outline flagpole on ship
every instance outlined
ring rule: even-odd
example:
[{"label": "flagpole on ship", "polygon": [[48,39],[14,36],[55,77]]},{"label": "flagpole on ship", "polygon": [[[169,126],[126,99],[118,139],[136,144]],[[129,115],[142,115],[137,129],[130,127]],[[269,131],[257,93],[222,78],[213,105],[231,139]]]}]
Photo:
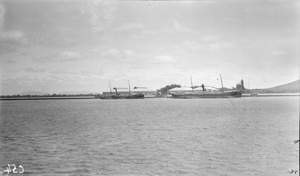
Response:
[{"label": "flagpole on ship", "polygon": [[130,83],[128,79],[128,81],[129,93],[130,94],[131,94]]},{"label": "flagpole on ship", "polygon": [[109,82],[110,92],[112,96],[112,91],[110,81]]},{"label": "flagpole on ship", "polygon": [[222,93],[224,93],[223,83],[221,73],[220,76],[222,89]]},{"label": "flagpole on ship", "polygon": [[194,91],[194,88],[191,76],[190,77],[191,85],[192,91]]}]

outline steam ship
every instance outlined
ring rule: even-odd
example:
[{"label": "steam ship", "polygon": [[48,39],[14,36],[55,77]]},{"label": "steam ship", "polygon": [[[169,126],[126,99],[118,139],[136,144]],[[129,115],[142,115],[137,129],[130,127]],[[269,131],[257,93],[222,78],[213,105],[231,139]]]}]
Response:
[{"label": "steam ship", "polygon": [[122,88],[114,87],[113,89],[115,90],[115,94],[112,93],[112,91],[111,86],[109,81],[110,93],[109,95],[102,95],[101,94],[100,99],[142,99],[144,98],[144,94],[138,93],[133,93],[131,92],[129,80],[128,81],[129,90],[128,94],[122,94],[118,93],[118,89],[128,89],[126,88]]},{"label": "steam ship", "polygon": [[205,98],[241,98],[242,94],[242,90],[244,89],[243,83],[243,79],[237,86],[237,90],[224,91],[222,77],[220,73],[220,75],[222,87],[221,91],[217,88],[210,86],[204,86],[204,84],[203,84],[200,86],[193,86],[192,80],[190,77],[191,81],[191,89],[184,91],[180,91],[174,90],[177,88],[169,90],[169,93],[172,97],[173,98],[190,99]]}]

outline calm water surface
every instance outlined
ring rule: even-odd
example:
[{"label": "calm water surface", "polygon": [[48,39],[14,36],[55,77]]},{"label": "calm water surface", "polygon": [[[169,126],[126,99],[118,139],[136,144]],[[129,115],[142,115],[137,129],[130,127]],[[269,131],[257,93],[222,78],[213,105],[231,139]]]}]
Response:
[{"label": "calm water surface", "polygon": [[250,97],[252,98],[229,99],[195,99],[191,100],[171,99],[115,100],[100,100],[96,99],[86,100],[0,101],[0,172],[9,164],[23,165],[26,175],[137,175],[229,175],[290,175],[289,168],[299,169],[298,153],[299,146],[292,143],[294,139],[299,139],[299,97]]}]

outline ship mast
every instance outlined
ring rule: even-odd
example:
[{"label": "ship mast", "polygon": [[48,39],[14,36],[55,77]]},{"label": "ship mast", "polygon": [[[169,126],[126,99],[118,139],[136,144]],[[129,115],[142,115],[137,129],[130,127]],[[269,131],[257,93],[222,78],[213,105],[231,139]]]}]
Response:
[{"label": "ship mast", "polygon": [[129,94],[131,94],[130,83],[128,79],[129,92]]},{"label": "ship mast", "polygon": [[222,93],[224,93],[223,83],[221,73],[220,76],[222,89]]},{"label": "ship mast", "polygon": [[111,95],[112,95],[112,91],[110,81],[109,82],[109,86]]},{"label": "ship mast", "polygon": [[193,92],[194,90],[192,79],[190,75],[191,87]]}]

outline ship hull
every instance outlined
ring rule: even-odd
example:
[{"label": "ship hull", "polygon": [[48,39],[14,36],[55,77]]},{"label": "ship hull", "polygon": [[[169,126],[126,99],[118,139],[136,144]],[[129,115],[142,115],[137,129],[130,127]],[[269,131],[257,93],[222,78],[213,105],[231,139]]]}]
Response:
[{"label": "ship hull", "polygon": [[242,95],[241,92],[235,91],[234,92],[218,93],[190,93],[178,94],[174,93],[170,95],[172,95],[172,98],[187,99],[191,99],[208,98],[241,98]]},{"label": "ship hull", "polygon": [[100,99],[142,99],[144,98],[144,94],[134,94],[132,95],[106,95],[100,96]]},{"label": "ship hull", "polygon": [[133,95],[128,95],[124,97],[127,99],[143,99],[144,98],[144,94],[135,94]]},{"label": "ship hull", "polygon": [[124,99],[124,96],[116,95],[103,95],[99,97],[101,98],[99,99]]}]

